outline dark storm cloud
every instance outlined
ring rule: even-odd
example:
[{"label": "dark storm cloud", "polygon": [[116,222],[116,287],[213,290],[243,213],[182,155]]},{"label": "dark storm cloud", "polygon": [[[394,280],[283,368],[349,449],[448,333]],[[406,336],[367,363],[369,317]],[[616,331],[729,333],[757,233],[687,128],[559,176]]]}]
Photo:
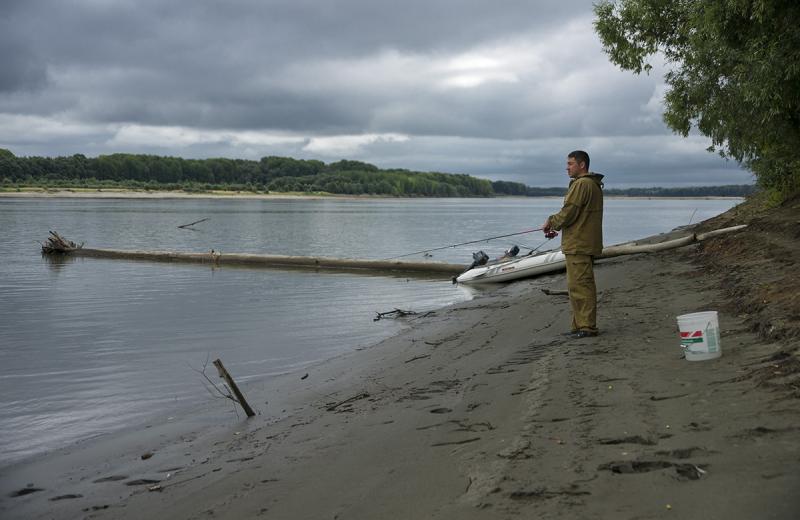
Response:
[{"label": "dark storm cloud", "polygon": [[2,67],[0,67],[0,92],[6,92],[27,91],[39,89],[45,85],[47,78],[45,69],[31,52],[13,41],[8,41],[8,35],[0,35],[0,48],[4,49]]},{"label": "dark storm cloud", "polygon": [[[357,82],[341,82],[353,65],[365,67],[383,51],[402,53],[424,64],[427,57],[451,54],[496,39],[529,34],[561,24],[575,8],[564,2],[468,2],[461,0],[431,2],[297,1],[281,2],[211,2],[99,1],[18,3],[1,28],[16,35],[17,54],[27,66],[29,80],[44,80],[46,70],[52,82],[51,88],[42,92],[39,101],[54,112],[69,112],[74,117],[91,121],[243,128],[276,128],[300,131],[359,132],[392,100],[410,96],[445,112],[463,111],[465,116],[445,125],[440,117],[426,122],[430,109],[413,120],[406,115],[369,129],[375,131],[418,131],[419,127],[435,134],[497,135],[496,130],[512,136],[516,131],[510,119],[499,115],[520,110],[499,105],[495,111],[485,107],[498,97],[489,92],[438,92],[427,90],[425,76],[409,87],[378,83],[372,91]],[[8,82],[7,89],[25,87],[24,74],[14,73],[17,83]],[[55,92],[74,94],[73,99],[61,96],[62,105],[50,106]],[[408,75],[423,73],[412,66],[401,72]],[[488,112],[493,121],[484,121],[481,112]],[[325,88],[332,80],[339,88]]]},{"label": "dark storm cloud", "polygon": [[371,161],[382,166],[470,173],[497,178],[507,176],[541,186],[545,171],[561,171],[562,154],[585,142],[610,160],[608,166],[635,180],[630,158],[641,153],[654,162],[643,175],[659,180],[684,178],[677,171],[707,172],[710,178],[729,168],[703,150],[708,143],[672,136],[661,120],[661,72],[639,77],[618,71],[609,63],[592,31],[592,0],[490,2],[457,0],[386,2],[359,0],[225,1],[88,0],[28,2],[5,0],[0,7],[0,145],[22,155],[96,154],[123,151],[203,157],[219,155],[253,158],[272,154],[335,160],[344,157]]}]

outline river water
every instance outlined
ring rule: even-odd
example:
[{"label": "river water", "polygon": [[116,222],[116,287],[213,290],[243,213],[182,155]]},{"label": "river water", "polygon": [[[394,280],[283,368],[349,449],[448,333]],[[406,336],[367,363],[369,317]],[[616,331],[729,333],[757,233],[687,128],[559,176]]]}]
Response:
[{"label": "river water", "polygon": [[[547,215],[559,210],[560,198],[460,199],[86,199],[0,198],[0,466],[147,420],[153,413],[185,408],[209,398],[200,385],[199,367],[218,356],[242,386],[280,374],[301,371],[309,365],[374,343],[398,332],[403,325],[393,320],[372,321],[376,313],[398,308],[423,312],[473,297],[471,292],[446,280],[266,269],[255,269],[92,259],[50,260],[41,257],[39,243],[53,230],[88,247],[155,250],[240,252],[381,259],[416,251],[539,227]],[[642,238],[714,216],[734,206],[739,200],[607,199],[604,227],[606,245]],[[472,252],[482,248],[493,258],[514,243],[533,248],[543,243],[541,232],[434,252],[433,260],[469,264]],[[188,230],[177,226],[204,218],[209,219]],[[558,238],[544,247],[558,247]],[[407,259],[425,260],[420,254]]]}]

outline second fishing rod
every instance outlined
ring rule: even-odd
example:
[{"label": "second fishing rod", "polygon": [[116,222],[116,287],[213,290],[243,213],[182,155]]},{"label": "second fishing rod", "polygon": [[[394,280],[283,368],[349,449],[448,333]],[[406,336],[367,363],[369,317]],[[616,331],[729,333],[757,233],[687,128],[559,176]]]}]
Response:
[{"label": "second fishing rod", "polygon": [[[441,250],[458,247],[466,245],[484,242],[492,240],[527,234],[543,230],[543,228],[538,228],[518,232],[495,236],[454,244],[427,249],[388,258],[383,260],[392,260],[420,254],[428,253]],[[557,236],[557,232],[545,233],[548,240]]]}]

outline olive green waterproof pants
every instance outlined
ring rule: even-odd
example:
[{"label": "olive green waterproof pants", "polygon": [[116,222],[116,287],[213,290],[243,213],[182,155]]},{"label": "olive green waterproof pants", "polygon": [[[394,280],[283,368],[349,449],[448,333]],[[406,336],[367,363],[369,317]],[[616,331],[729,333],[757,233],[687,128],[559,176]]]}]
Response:
[{"label": "olive green waterproof pants", "polygon": [[588,255],[565,254],[566,262],[567,284],[572,314],[572,331],[578,330],[597,333],[596,320],[597,301],[596,292],[596,287],[593,270],[593,257]]}]

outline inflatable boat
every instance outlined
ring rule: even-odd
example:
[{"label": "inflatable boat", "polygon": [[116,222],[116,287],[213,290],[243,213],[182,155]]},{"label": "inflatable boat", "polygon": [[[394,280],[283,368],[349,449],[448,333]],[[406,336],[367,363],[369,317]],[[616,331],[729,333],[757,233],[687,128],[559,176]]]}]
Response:
[{"label": "inflatable boat", "polygon": [[455,279],[456,283],[468,284],[491,283],[505,282],[528,277],[560,271],[565,269],[565,255],[559,250],[517,257],[501,258],[492,262],[488,262],[488,256],[481,264],[481,256],[476,257],[473,265]]}]

